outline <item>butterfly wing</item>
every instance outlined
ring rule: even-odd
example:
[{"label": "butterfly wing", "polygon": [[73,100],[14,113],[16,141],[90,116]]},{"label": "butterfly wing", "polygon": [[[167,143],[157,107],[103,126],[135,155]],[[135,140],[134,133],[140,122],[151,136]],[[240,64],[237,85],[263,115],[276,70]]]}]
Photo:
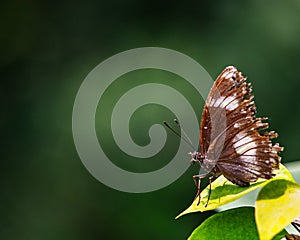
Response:
[{"label": "butterfly wing", "polygon": [[256,109],[251,92],[252,88],[250,83],[246,83],[246,78],[234,67],[227,67],[218,77],[207,99],[201,122],[200,145],[201,150],[206,156],[204,162],[215,163],[215,168],[219,171],[229,180],[237,185],[246,186],[251,182],[255,182],[259,178],[270,179],[273,175],[272,170],[278,168],[280,159],[278,152],[284,149],[277,144],[272,144],[270,139],[278,137],[274,131],[261,133],[264,129],[268,128],[268,123],[265,123],[266,118],[256,118],[255,114]]},{"label": "butterfly wing", "polygon": [[214,83],[210,91],[208,96],[203,110],[202,117],[200,125],[200,147],[201,153],[206,153],[211,142],[225,129],[226,125],[226,111],[223,105],[227,103],[225,102],[231,99],[228,98],[227,100],[228,90],[234,87],[234,82],[230,81],[227,81],[227,77],[230,68],[234,67],[227,67],[219,76]]}]

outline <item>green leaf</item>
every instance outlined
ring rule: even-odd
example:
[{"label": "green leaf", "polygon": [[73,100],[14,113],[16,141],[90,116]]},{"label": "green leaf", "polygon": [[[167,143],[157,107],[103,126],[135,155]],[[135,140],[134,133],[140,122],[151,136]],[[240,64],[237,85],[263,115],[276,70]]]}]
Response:
[{"label": "green leaf", "polygon": [[261,240],[267,240],[272,239],[272,237],[293,221],[296,217],[300,216],[300,185],[294,182],[283,179],[269,182],[259,193],[256,202],[255,214],[257,226]]},{"label": "green leaf", "polygon": [[201,192],[201,200],[198,206],[198,198],[193,201],[189,208],[188,208],[176,217],[177,218],[183,215],[190,213],[197,212],[201,212],[215,209],[223,205],[233,201],[254,190],[260,187],[265,185],[271,181],[282,179],[287,179],[293,181],[293,177],[286,168],[282,165],[280,165],[280,169],[273,172],[277,175],[270,180],[266,180],[260,179],[256,182],[251,184],[247,187],[241,187],[232,183],[226,179],[223,175],[219,176],[216,180],[212,182],[211,189],[211,194],[210,199],[207,206],[205,206],[207,202],[209,190],[209,185]]},{"label": "green leaf", "polygon": [[[214,240],[225,239],[236,240],[257,240],[259,239],[257,230],[255,222],[254,211],[254,207],[242,207],[224,211],[216,214],[206,219],[198,228],[197,227],[187,240],[207,240],[205,239]],[[280,239],[284,237],[284,235],[288,233],[284,230],[273,239]]]}]

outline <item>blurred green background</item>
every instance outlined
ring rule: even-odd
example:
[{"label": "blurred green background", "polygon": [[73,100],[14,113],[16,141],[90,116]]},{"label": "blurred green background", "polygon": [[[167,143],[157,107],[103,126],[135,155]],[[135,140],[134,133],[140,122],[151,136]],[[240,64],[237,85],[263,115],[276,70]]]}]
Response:
[{"label": "blurred green background", "polygon": [[[100,62],[115,54],[132,48],[152,46],[170,48],[184,53],[198,61],[214,78],[228,65],[235,65],[246,75],[253,85],[259,116],[269,116],[271,125],[280,135],[278,141],[285,147],[283,163],[299,159],[300,113],[300,80],[298,75],[300,60],[300,2],[296,0],[286,1],[282,0],[266,1],[259,0],[235,1],[141,1],[134,0],[122,1],[63,1],[59,2],[41,1],[13,1],[1,2],[0,12],[1,20],[1,91],[2,113],[1,122],[2,140],[1,189],[0,206],[1,212],[0,239],[184,239],[211,213],[193,214],[177,219],[173,218],[190,204],[196,191],[192,178],[199,168],[193,166],[179,179],[167,187],[158,191],[141,194],[119,192],[104,185],[91,176],[80,161],[74,146],[71,128],[73,103],[81,83],[88,73]],[[116,164],[125,169],[138,172],[154,171],[169,162],[176,152],[180,140],[168,133],[168,141],[162,153],[146,163],[126,156],[118,150],[109,132],[110,128],[105,114],[110,112],[118,96],[132,86],[148,82],[169,82],[172,86],[182,90],[200,116],[204,101],[180,78],[168,73],[156,70],[145,70],[127,74],[120,79],[120,87],[108,89],[105,106],[96,116],[97,133],[107,154],[111,156]],[[161,123],[161,118],[170,119],[174,117],[170,111],[156,105],[147,105],[135,113],[130,124],[130,131],[137,144],[144,145],[150,142],[146,132],[153,123]],[[181,158],[188,163],[189,159],[187,155]]]}]

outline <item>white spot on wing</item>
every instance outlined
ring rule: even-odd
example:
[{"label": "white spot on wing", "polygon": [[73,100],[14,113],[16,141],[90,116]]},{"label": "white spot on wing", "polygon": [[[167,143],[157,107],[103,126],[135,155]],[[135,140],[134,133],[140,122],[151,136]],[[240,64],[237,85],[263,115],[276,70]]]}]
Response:
[{"label": "white spot on wing", "polygon": [[225,105],[227,105],[236,98],[232,97],[234,96],[228,96],[228,98],[227,96],[223,102],[222,101],[221,107],[223,108],[227,106]]},{"label": "white spot on wing", "polygon": [[226,71],[219,77],[224,78],[227,76],[228,72]]},{"label": "white spot on wing", "polygon": [[[245,152],[245,154],[250,155],[256,155],[256,149],[254,148],[255,149],[251,149]],[[254,145],[255,148],[256,144],[254,143],[255,144],[251,144]]]},{"label": "white spot on wing", "polygon": [[229,103],[226,107],[226,109],[231,111],[235,109],[239,106],[239,102],[236,98],[235,100]]},{"label": "white spot on wing", "polygon": [[225,77],[225,79],[227,79],[231,78],[234,74],[234,72],[229,72]]},{"label": "white spot on wing", "polygon": [[213,105],[213,107],[217,107],[221,104],[224,99],[224,96],[219,96],[221,97],[217,98]]},{"label": "white spot on wing", "polygon": [[255,155],[256,153],[256,151],[255,147],[257,147],[257,146],[254,140],[251,136],[242,137],[241,134],[242,133],[240,133],[235,136],[234,141],[233,148],[234,146],[235,150],[238,154],[242,154],[246,153],[248,155]]},{"label": "white spot on wing", "polygon": [[226,108],[226,110],[232,110],[236,109],[239,105],[239,101],[232,96],[229,96],[225,98],[224,96],[221,96],[217,98],[213,104],[212,107],[217,107]]},{"label": "white spot on wing", "polygon": [[255,150],[256,145],[255,142],[250,142],[250,143],[243,145],[237,148],[235,148],[235,151],[239,154],[255,155],[256,153],[256,148]]},{"label": "white spot on wing", "polygon": [[228,66],[228,68],[227,66],[224,72],[220,77],[223,78],[227,79],[231,78],[236,71],[236,68],[232,66]]}]

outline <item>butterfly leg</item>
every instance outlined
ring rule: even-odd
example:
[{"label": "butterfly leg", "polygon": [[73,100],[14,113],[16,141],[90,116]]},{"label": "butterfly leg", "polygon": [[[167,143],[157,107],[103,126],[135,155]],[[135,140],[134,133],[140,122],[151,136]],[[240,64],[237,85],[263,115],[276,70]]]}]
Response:
[{"label": "butterfly leg", "polygon": [[209,177],[209,192],[207,202],[205,206],[206,208],[208,204],[210,199],[211,193],[211,186],[212,180],[214,176],[215,175],[213,175]]},{"label": "butterfly leg", "polygon": [[[205,178],[208,175],[206,174],[202,175],[194,175],[193,178],[195,184],[197,188],[197,193],[195,197],[195,200],[198,196],[198,201],[197,205],[201,204],[200,203],[201,197],[200,195],[201,191],[201,179]],[[198,182],[197,180],[198,178]]]},{"label": "butterfly leg", "polygon": [[[196,188],[197,186],[197,191],[196,195],[194,199],[198,198],[197,197],[199,198],[198,201],[197,205],[199,205],[201,197],[200,194],[201,190],[200,186],[201,180],[199,176],[200,175],[194,175],[193,178]],[[198,178],[198,182],[197,180]]]}]

